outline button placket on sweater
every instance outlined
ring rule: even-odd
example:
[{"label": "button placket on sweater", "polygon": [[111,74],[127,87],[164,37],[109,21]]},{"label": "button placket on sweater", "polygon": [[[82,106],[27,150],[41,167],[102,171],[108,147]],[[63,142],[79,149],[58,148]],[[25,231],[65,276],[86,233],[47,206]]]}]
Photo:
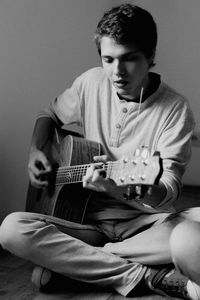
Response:
[{"label": "button placket on sweater", "polygon": [[124,106],[125,107],[122,107],[119,114],[116,118],[114,126],[112,132],[109,142],[109,145],[113,147],[118,147],[119,145],[121,133],[123,129],[125,121],[126,118],[129,112],[128,108]]}]

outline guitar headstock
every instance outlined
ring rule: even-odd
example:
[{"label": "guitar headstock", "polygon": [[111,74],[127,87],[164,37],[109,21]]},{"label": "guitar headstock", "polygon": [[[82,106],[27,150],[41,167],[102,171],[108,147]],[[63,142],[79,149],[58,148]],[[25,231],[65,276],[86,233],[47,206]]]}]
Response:
[{"label": "guitar headstock", "polygon": [[145,185],[149,186],[154,185],[158,176],[160,172],[160,156],[157,154],[153,155],[149,155],[149,153],[146,149],[141,151],[136,151],[135,155],[131,156],[124,157],[121,159],[112,163],[112,166],[109,168],[108,177],[115,181],[118,186],[133,186]]}]

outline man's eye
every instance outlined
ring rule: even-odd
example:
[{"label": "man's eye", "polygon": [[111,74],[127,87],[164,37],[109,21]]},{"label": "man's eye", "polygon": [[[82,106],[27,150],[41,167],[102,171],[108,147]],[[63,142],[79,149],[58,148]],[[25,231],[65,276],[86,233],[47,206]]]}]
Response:
[{"label": "man's eye", "polygon": [[103,57],[103,61],[106,63],[112,63],[113,61],[114,60],[110,57]]}]

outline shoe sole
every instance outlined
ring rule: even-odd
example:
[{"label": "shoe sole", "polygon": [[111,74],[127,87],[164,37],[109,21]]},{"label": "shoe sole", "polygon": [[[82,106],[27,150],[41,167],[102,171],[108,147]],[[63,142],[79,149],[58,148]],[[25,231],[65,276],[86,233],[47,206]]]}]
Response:
[{"label": "shoe sole", "polygon": [[33,270],[31,280],[32,283],[39,288],[43,287],[44,286],[50,281],[51,275],[51,271],[48,270],[48,269],[38,266],[36,266]]}]

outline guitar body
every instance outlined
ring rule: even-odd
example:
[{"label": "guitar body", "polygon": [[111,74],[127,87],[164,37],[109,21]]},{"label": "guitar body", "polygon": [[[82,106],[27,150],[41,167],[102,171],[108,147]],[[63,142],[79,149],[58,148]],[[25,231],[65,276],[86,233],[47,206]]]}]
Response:
[{"label": "guitar body", "polygon": [[39,213],[53,216],[74,222],[80,223],[84,223],[84,217],[88,201],[91,196],[91,191],[82,187],[82,183],[61,184],[57,185],[55,183],[55,173],[58,168],[63,167],[76,165],[89,164],[93,162],[93,156],[101,154],[101,148],[100,144],[88,140],[80,137],[69,135],[62,137],[57,135],[48,152],[47,157],[51,157],[51,161],[53,161],[55,166],[52,173],[49,178],[49,186],[45,189],[38,189],[29,184],[26,202],[26,211]]}]

